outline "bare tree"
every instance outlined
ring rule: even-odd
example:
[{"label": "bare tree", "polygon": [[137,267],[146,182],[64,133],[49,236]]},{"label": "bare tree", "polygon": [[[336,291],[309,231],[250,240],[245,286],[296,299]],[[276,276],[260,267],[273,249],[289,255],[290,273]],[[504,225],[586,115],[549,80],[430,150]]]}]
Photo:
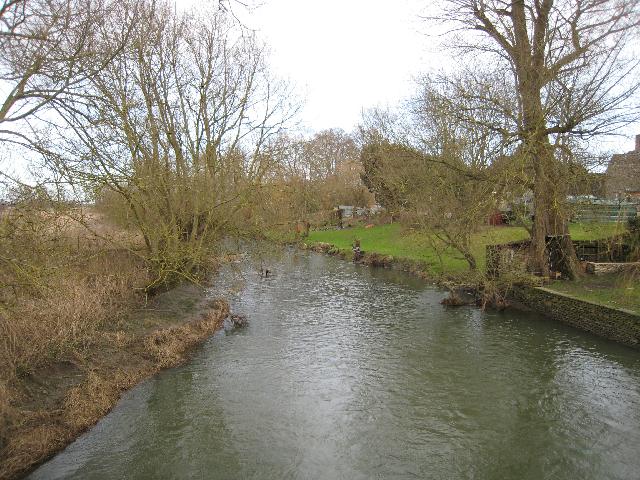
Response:
[{"label": "bare tree", "polygon": [[458,32],[451,44],[475,55],[482,55],[502,73],[508,94],[485,87],[480,78],[474,89],[466,89],[465,96],[484,102],[489,108],[501,111],[510,122],[500,125],[503,134],[519,141],[519,154],[526,158],[533,171],[532,183],[535,201],[535,212],[532,233],[533,253],[531,257],[532,269],[548,274],[547,239],[553,237],[564,257],[564,271],[571,276],[576,272],[576,259],[568,231],[564,183],[557,181],[557,172],[561,170],[558,152],[567,144],[566,137],[586,138],[607,133],[635,118],[637,112],[629,109],[629,101],[637,91],[638,85],[634,78],[637,60],[626,56],[626,48],[636,35],[639,23],[638,2],[632,0],[445,0],[438,20],[448,22]]},{"label": "bare tree", "polygon": [[[251,34],[241,29],[225,10],[176,14],[167,3],[147,2],[139,5],[141,20],[134,29],[127,47],[98,75],[91,78],[84,92],[82,106],[61,104],[56,112],[66,121],[57,134],[62,146],[49,159],[68,181],[96,192],[112,192],[126,211],[129,223],[139,231],[144,241],[146,257],[158,274],[157,285],[180,275],[188,275],[203,264],[208,246],[234,222],[237,211],[247,204],[248,197],[267,171],[263,150],[271,136],[277,133],[292,112],[285,84],[272,80],[266,65],[263,49]],[[112,22],[129,15],[130,5],[123,4]]]},{"label": "bare tree", "polygon": [[136,20],[136,9],[131,7],[129,17],[121,19],[121,23],[109,25],[110,31],[106,33],[104,21],[119,2],[105,0],[3,0],[0,9],[0,141],[34,147],[34,137],[31,131],[45,126],[52,118],[45,113],[55,104],[70,104],[76,101],[75,95],[85,82],[104,68],[126,43],[129,29]]},{"label": "bare tree", "polygon": [[[420,92],[409,104],[412,121],[411,128],[411,137],[424,153],[424,157],[430,166],[424,187],[411,193],[412,201],[416,206],[417,219],[444,245],[460,252],[468,263],[471,270],[476,270],[478,265],[477,252],[472,249],[472,236],[485,228],[491,215],[495,214],[508,196],[517,193],[518,182],[513,182],[514,174],[509,169],[515,162],[512,151],[500,132],[501,116],[489,109],[483,110],[484,115],[475,117],[476,123],[470,123],[459,115],[459,106],[468,111],[476,109],[473,100],[467,101],[459,97],[454,104],[451,100],[457,93],[450,88],[457,82],[438,83],[427,80],[423,82]],[[511,162],[499,161],[511,154]]]},{"label": "bare tree", "polygon": [[359,148],[352,136],[338,129],[319,132],[308,138],[301,136],[280,135],[269,144],[268,153],[271,160],[271,166],[261,190],[261,194],[254,205],[254,210],[266,225],[278,225],[290,228],[294,224],[306,225],[307,222],[322,224],[330,221],[336,217],[332,210],[338,205],[343,204],[362,206],[369,206],[372,202],[372,196],[363,184],[360,177],[362,166],[359,160]]},{"label": "bare tree", "polygon": [[310,171],[310,178],[315,179],[325,179],[336,174],[339,165],[342,163],[356,160],[358,156],[358,150],[352,137],[340,129],[329,129],[317,133],[311,138],[305,141],[304,146],[305,156],[309,165]]},{"label": "bare tree", "polygon": [[[400,211],[409,223],[426,231],[434,249],[439,252],[452,248],[462,255],[472,271],[478,268],[477,250],[473,248],[472,237],[485,228],[491,215],[496,213],[508,195],[516,194],[520,190],[512,146],[505,142],[499,128],[502,117],[489,109],[482,110],[483,116],[474,116],[475,123],[468,122],[465,113],[475,109],[474,101],[457,95],[456,85],[463,79],[450,77],[443,82],[425,78],[419,91],[406,105],[402,115],[395,118],[379,113],[367,116],[367,128],[363,133],[368,142],[362,151],[362,160],[365,167],[364,181],[376,194],[376,199],[392,211]],[[503,161],[510,156],[510,162]]]}]

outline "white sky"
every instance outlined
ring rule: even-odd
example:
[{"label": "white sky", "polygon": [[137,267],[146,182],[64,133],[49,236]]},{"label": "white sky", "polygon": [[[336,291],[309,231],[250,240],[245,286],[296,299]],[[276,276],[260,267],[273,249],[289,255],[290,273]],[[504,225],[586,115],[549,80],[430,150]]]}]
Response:
[{"label": "white sky", "polygon": [[302,117],[303,124],[313,130],[336,127],[349,131],[359,123],[363,109],[378,106],[392,106],[411,94],[413,77],[433,64],[434,56],[429,48],[429,40],[424,34],[425,24],[418,16],[426,2],[413,0],[327,0],[319,1],[283,0],[265,0],[249,17],[247,22],[271,48],[271,63],[277,73],[293,81],[305,102]]},{"label": "white sky", "polygon": [[[338,127],[350,132],[360,121],[362,111],[375,106],[394,106],[412,94],[414,87],[413,79],[423,73],[449,66],[453,62],[451,52],[440,48],[438,37],[427,35],[429,27],[419,16],[429,15],[430,0],[255,0],[261,3],[246,15],[242,14],[243,23],[257,31],[259,37],[269,45],[271,51],[270,62],[276,73],[292,81],[304,103],[300,118],[303,127],[312,132],[327,128]],[[626,136],[592,143],[593,150],[625,152],[634,148],[633,134],[640,133],[640,125],[633,125],[625,129]],[[192,0],[175,0],[184,5]]]}]

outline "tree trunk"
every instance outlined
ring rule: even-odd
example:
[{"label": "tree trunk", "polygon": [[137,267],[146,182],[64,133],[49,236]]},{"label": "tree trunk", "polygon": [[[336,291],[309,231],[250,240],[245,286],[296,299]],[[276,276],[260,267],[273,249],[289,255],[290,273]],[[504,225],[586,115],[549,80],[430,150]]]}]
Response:
[{"label": "tree trunk", "polygon": [[[566,195],[566,179],[562,178],[562,168],[555,156],[554,148],[549,140],[542,101],[542,87],[543,81],[539,70],[526,52],[519,60],[518,77],[518,90],[521,101],[523,114],[522,151],[528,163],[534,167],[534,213],[529,264],[530,271],[540,275],[548,276],[552,267],[556,271],[560,271],[564,277],[573,279],[577,273],[578,263],[568,229],[568,216],[565,211]],[[554,264],[550,266],[550,256],[554,259]],[[554,251],[549,249],[551,243]]]},{"label": "tree trunk", "polygon": [[548,277],[552,270],[561,273],[564,278],[574,279],[579,271],[578,261],[570,235],[568,225],[569,218],[565,208],[566,198],[566,182],[561,175],[562,169],[555,158],[552,147],[545,136],[537,140],[537,146],[533,148],[534,154],[532,158],[534,165],[534,216],[532,234],[532,245],[529,266],[534,273]]}]

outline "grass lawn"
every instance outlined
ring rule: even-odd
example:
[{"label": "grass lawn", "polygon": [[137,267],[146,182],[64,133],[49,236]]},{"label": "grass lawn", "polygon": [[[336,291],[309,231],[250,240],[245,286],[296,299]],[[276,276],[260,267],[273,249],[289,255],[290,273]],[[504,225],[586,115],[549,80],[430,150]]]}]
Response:
[{"label": "grass lawn", "polygon": [[573,240],[592,240],[605,238],[626,232],[626,226],[622,223],[570,223],[570,232]]},{"label": "grass lawn", "polygon": [[[398,224],[388,224],[370,228],[358,227],[341,230],[322,230],[310,232],[309,241],[330,243],[342,250],[351,250],[354,239],[360,239],[362,250],[426,263],[432,273],[456,273],[468,270],[468,264],[458,252],[442,247],[434,248],[432,236],[427,233],[404,228]],[[478,261],[478,267],[482,270],[485,266],[485,246],[491,244],[497,244],[526,239],[529,235],[525,228],[502,226],[500,227],[488,227],[482,232],[474,235],[472,239],[472,250]],[[571,224],[570,229],[573,239],[583,240],[604,238],[620,232],[622,227],[615,224]]]},{"label": "grass lawn", "polygon": [[617,308],[624,308],[640,314],[640,283],[637,278],[633,278],[628,275],[617,275],[602,275],[601,276],[589,275],[583,278],[578,282],[569,282],[557,281],[548,286],[548,288],[583,299]]}]

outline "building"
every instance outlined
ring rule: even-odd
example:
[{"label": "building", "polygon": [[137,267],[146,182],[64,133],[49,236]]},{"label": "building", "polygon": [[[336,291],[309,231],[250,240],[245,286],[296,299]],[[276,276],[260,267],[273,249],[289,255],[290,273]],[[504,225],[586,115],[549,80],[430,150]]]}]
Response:
[{"label": "building", "polygon": [[623,154],[617,154],[613,155],[606,172],[605,188],[607,198],[616,199],[622,201],[629,201],[640,202],[640,135],[636,135],[634,150]]}]

